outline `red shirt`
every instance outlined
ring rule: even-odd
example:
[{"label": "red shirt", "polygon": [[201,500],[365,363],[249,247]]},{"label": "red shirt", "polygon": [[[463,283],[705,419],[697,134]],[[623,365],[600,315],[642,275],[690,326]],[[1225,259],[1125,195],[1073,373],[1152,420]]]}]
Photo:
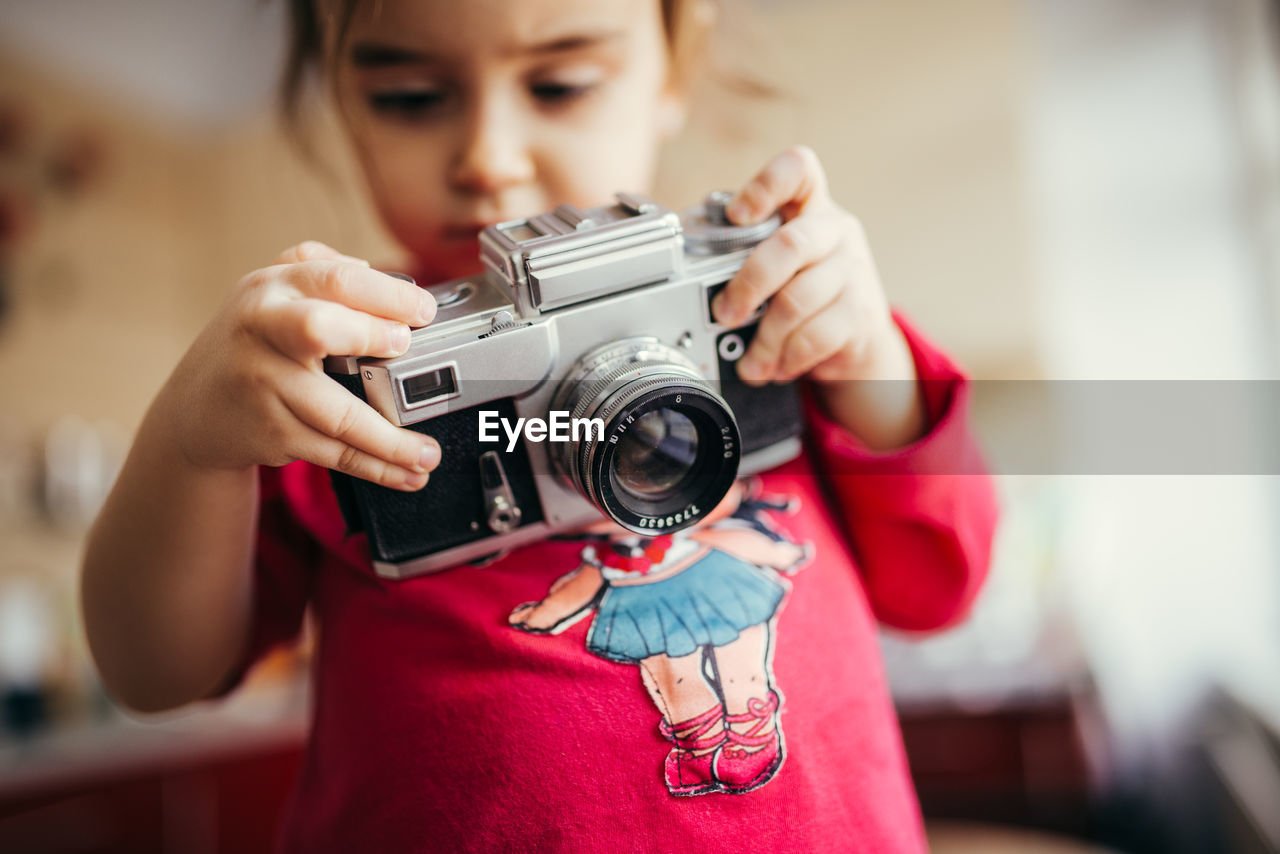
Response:
[{"label": "red shirt", "polygon": [[[878,622],[908,630],[935,630],[964,616],[985,574],[996,513],[993,491],[967,427],[969,388],[958,368],[899,319],[913,352],[931,427],[923,439],[891,454],[874,454],[810,404],[808,455],[760,476],[739,517],[673,542],[549,541],[526,547],[483,567],[467,566],[397,582],[373,575],[363,536],[347,536],[325,471],[305,463],[263,470],[254,653],[294,636],[308,603],[318,618],[314,724],[281,839],[286,851],[542,850],[924,852],[925,838],[875,640]],[[564,599],[567,585],[548,596],[554,581],[575,570],[577,613],[560,601],[556,633],[532,633],[548,616],[513,628],[508,616],[523,603]]]}]

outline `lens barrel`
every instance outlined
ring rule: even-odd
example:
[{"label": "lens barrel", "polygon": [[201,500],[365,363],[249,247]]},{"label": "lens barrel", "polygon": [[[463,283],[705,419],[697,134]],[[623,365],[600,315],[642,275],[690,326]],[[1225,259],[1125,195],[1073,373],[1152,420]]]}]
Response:
[{"label": "lens barrel", "polygon": [[737,423],[727,404],[684,355],[653,338],[635,338],[603,346],[581,358],[558,388],[551,408],[570,412],[572,418],[600,419],[605,427],[602,441],[589,430],[583,438],[554,445],[553,460],[560,471],[586,499],[624,528],[638,533],[665,534],[696,524],[719,503],[734,482],[740,458],[740,438]]}]

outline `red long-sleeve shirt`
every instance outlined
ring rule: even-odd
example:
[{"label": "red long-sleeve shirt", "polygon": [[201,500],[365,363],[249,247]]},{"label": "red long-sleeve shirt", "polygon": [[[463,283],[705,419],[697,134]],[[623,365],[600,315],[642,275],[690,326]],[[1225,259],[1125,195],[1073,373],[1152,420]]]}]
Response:
[{"label": "red long-sleeve shirt", "polygon": [[[786,591],[770,618],[762,699],[774,691],[781,706],[771,718],[782,765],[753,791],[675,797],[663,773],[673,742],[659,731],[664,716],[636,665],[604,654],[602,644],[643,643],[659,631],[671,657],[684,653],[667,627],[686,622],[718,593],[649,584],[625,561],[599,561],[602,545],[547,540],[482,567],[463,567],[400,582],[373,575],[363,536],[347,536],[324,470],[302,463],[263,472],[254,651],[294,636],[308,603],[319,618],[313,730],[281,838],[286,851],[555,850],[917,852],[925,849],[920,818],[876,647],[876,622],[914,631],[940,628],[963,617],[985,574],[996,513],[993,493],[967,426],[968,385],[955,365],[899,318],[914,355],[930,426],[924,438],[892,454],[872,453],[810,403],[808,454],[759,477],[759,498],[793,500],[792,512],[765,509],[739,531],[804,555],[793,575],[785,557],[737,570],[760,574],[758,607],[771,608],[769,591]],[[614,622],[598,628],[591,612],[557,634],[533,634],[510,626],[508,616],[519,604],[541,600],[559,577],[580,566],[601,567],[610,591],[641,597],[594,604]],[[723,647],[703,644],[704,678],[712,688],[753,669],[733,664]]]}]

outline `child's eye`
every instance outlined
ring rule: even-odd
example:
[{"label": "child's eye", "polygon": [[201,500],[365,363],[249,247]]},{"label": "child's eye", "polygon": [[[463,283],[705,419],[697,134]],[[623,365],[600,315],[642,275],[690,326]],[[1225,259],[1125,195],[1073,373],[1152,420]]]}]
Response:
[{"label": "child's eye", "polygon": [[375,113],[402,118],[415,118],[423,116],[439,108],[447,99],[447,94],[442,90],[418,90],[396,90],[370,93],[368,97],[369,106]]},{"label": "child's eye", "polygon": [[591,83],[573,83],[548,81],[531,84],[530,90],[535,100],[543,104],[552,105],[568,104],[586,95],[594,89],[597,84]]}]

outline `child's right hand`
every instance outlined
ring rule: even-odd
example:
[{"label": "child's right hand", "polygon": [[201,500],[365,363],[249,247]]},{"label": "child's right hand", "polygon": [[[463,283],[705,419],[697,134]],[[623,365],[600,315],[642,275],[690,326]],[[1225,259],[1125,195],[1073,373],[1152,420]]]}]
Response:
[{"label": "child's right hand", "polygon": [[435,302],[429,293],[410,283],[371,269],[367,262],[343,255],[320,243],[305,242],[284,252],[273,265],[245,275],[226,304],[189,350],[156,402],[179,452],[190,464],[207,469],[239,469],[261,464],[277,466],[299,459],[401,490],[419,490],[441,458],[435,439],[395,426],[324,374],[321,361],[328,355],[391,357],[408,350],[410,326],[421,327],[434,319]]}]

